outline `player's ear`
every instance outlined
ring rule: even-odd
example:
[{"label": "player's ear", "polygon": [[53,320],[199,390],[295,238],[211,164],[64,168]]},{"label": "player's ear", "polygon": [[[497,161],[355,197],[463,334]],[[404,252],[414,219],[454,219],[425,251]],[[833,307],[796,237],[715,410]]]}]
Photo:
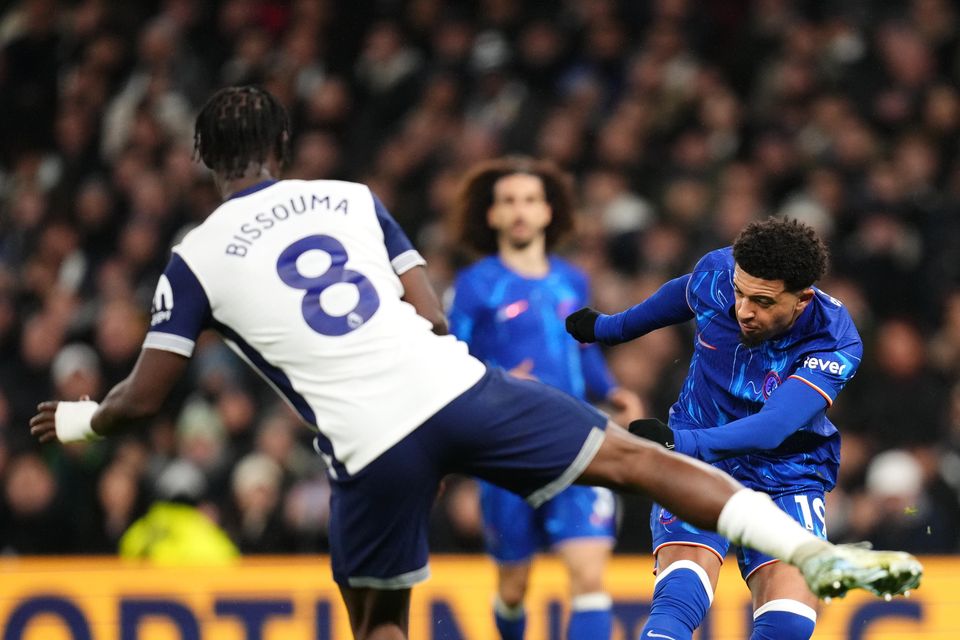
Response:
[{"label": "player's ear", "polygon": [[802,311],[809,304],[813,298],[815,294],[814,290],[811,288],[807,288],[799,292],[798,296],[798,300],[797,307],[798,311]]}]

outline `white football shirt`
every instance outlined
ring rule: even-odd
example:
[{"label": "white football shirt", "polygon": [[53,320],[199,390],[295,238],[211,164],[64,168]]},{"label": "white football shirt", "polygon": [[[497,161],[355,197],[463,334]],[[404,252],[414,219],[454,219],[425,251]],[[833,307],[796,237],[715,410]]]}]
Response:
[{"label": "white football shirt", "polygon": [[404,292],[398,274],[425,263],[398,225],[365,185],[350,182],[285,180],[260,183],[229,198],[177,245],[155,292],[151,326],[143,346],[191,356],[198,335],[205,327],[218,330],[229,346],[265,378],[319,433],[318,445],[334,472],[355,474],[483,377],[484,368],[455,337],[433,335],[430,323],[400,299]]}]

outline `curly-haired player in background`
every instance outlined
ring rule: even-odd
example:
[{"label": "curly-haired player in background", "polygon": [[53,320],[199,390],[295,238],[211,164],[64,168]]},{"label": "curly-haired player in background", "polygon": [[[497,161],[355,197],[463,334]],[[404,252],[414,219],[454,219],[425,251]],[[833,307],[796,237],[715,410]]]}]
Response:
[{"label": "curly-haired player in background", "polygon": [[[532,377],[582,399],[609,402],[616,411],[613,417],[620,425],[642,416],[640,399],[632,392],[615,385],[598,345],[580,345],[564,331],[564,317],[588,301],[587,276],[571,264],[549,252],[572,227],[574,206],[571,179],[551,163],[522,156],[511,156],[480,163],[467,174],[457,195],[457,216],[461,224],[459,243],[483,257],[458,274],[449,315],[451,332],[470,346],[470,353],[490,366],[500,366],[521,377]],[[607,488],[571,486],[536,509],[511,492],[481,481],[480,492],[486,547],[498,564],[498,588],[493,612],[502,640],[523,640],[526,617],[523,602],[527,588],[533,554],[546,545],[562,559],[570,577],[570,616],[565,636],[571,640],[607,640],[612,632],[612,600],[603,587],[603,576],[615,539],[615,499]]]},{"label": "curly-haired player in background", "polygon": [[776,508],[767,496],[746,488],[719,470],[626,433],[590,406],[542,383],[514,379],[468,355],[466,346],[445,332],[445,319],[425,274],[422,258],[381,203],[365,185],[339,181],[277,180],[289,147],[289,120],[274,96],[257,87],[230,87],[216,92],[203,107],[195,124],[198,157],[212,170],[224,202],[176,246],[155,294],[151,327],[132,373],[101,401],[43,402],[30,422],[32,434],[42,442],[75,442],[109,435],[157,413],[185,371],[201,330],[211,327],[294,407],[316,434],[315,446],[327,463],[332,486],[330,533],[332,563],[355,637],[365,640],[406,639],[411,586],[428,578],[427,519],[442,476],[455,472],[478,476],[517,492],[535,507],[574,482],[646,494],[702,529],[719,529],[723,535],[799,566],[816,593],[831,596],[859,586],[875,592],[901,593],[917,584],[922,568],[910,554],[870,551],[832,545],[816,538]]}]

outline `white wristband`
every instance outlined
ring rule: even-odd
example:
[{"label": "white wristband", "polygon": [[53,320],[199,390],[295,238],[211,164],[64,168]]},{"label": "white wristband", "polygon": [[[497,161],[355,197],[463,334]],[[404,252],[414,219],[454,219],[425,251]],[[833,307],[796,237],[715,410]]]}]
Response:
[{"label": "white wristband", "polygon": [[62,401],[58,404],[55,414],[55,427],[58,440],[63,443],[81,442],[100,439],[102,437],[93,431],[91,421],[93,415],[99,406],[97,402],[89,401],[70,402]]}]

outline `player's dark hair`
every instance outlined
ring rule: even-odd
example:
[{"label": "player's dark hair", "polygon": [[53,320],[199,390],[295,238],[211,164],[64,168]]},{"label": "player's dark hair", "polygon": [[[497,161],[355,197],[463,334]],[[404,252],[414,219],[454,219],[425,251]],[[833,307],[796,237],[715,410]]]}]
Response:
[{"label": "player's dark hair", "polygon": [[497,181],[506,176],[518,174],[524,174],[539,177],[543,184],[546,198],[552,212],[551,220],[545,231],[545,242],[548,252],[573,228],[574,195],[571,178],[552,162],[539,160],[525,156],[508,156],[482,163],[468,173],[463,180],[458,191],[454,212],[458,225],[458,239],[461,245],[486,256],[498,252],[498,233],[487,224],[487,213],[494,201],[494,187]]},{"label": "player's dark hair", "polygon": [[811,286],[825,274],[829,256],[827,248],[810,226],[796,220],[776,218],[771,217],[765,220],[752,222],[741,231],[733,245],[734,260],[741,269],[750,275],[765,280],[783,280],[787,291],[800,291]]},{"label": "player's dark hair", "polygon": [[282,166],[288,161],[290,149],[290,124],[286,111],[276,98],[264,89],[252,86],[240,86],[220,89],[207,100],[196,118],[194,140],[194,151],[208,168],[227,179],[242,177],[252,165],[262,166],[272,151]]}]

